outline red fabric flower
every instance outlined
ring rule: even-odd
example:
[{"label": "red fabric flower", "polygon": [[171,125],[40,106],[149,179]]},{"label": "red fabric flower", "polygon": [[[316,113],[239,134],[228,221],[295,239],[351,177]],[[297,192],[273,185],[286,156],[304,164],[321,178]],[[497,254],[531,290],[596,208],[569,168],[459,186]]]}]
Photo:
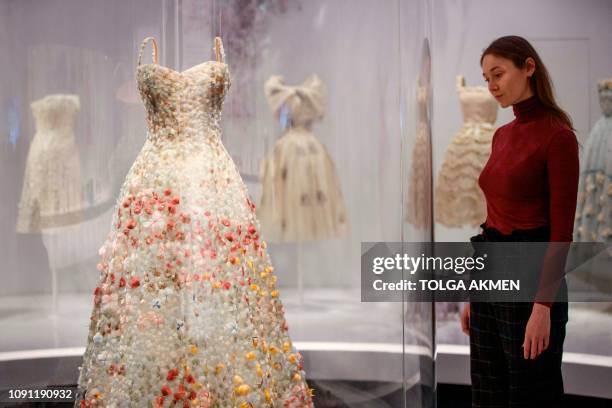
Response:
[{"label": "red fabric flower", "polygon": [[170,369],[167,374],[167,380],[170,381],[174,380],[177,376],[178,376],[179,372],[177,368],[172,368],[174,369]]},{"label": "red fabric flower", "polygon": [[174,400],[177,401],[183,399],[185,396],[185,389],[183,385],[184,384],[179,384],[178,390],[174,395]]}]

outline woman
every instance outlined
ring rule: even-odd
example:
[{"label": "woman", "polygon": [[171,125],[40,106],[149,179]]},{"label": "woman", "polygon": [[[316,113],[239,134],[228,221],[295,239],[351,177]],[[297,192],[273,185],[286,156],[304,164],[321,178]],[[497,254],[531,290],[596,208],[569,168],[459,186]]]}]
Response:
[{"label": "woman", "polygon": [[[479,178],[479,184],[486,198],[487,218],[480,235],[471,241],[521,241],[570,242],[572,238],[579,172],[578,145],[570,117],[555,102],[552,83],[547,70],[537,53],[528,41],[518,36],[506,36],[493,41],[481,55],[481,68],[489,90],[503,108],[512,106],[516,119],[496,130],[493,137],[491,155]],[[462,330],[470,336],[472,395],[472,407],[560,406],[563,395],[563,383],[561,373],[561,359],[567,319],[567,302],[551,302],[554,297],[540,289],[532,303],[474,303],[464,308],[461,317]],[[550,245],[543,259],[540,282],[557,280],[559,291],[566,291],[565,283],[560,275],[559,254]]]}]

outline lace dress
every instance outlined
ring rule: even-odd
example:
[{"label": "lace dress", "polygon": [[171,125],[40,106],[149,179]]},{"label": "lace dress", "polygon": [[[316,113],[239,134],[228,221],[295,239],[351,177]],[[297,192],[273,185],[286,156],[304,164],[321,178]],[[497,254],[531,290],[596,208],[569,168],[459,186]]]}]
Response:
[{"label": "lace dress", "polygon": [[154,64],[139,64],[137,71],[138,88],[147,110],[148,136],[121,189],[111,232],[101,249],[100,280],[96,288],[87,347],[79,380],[79,404],[86,406],[294,407],[311,407],[312,403],[300,356],[288,336],[288,329],[265,242],[261,238],[253,204],[234,164],[221,142],[220,121],[222,104],[230,82],[228,67],[224,62],[221,41],[216,38],[217,60],[205,62],[181,72],[157,64],[157,47],[154,41]]},{"label": "lace dress", "polygon": [[464,119],[464,124],[453,139],[446,152],[442,166],[436,181],[435,196],[435,221],[447,227],[461,227],[467,225],[475,227],[484,222],[486,218],[486,203],[482,192],[478,184],[478,178],[490,155],[492,138],[495,130],[494,125],[497,114],[497,103],[486,88],[481,86],[466,86],[463,76],[457,76],[457,88]]},{"label": "lace dress", "polygon": [[67,94],[53,94],[44,97],[32,103],[31,108],[35,120],[36,132],[28,152],[22,192],[19,204],[16,231],[23,233],[31,233],[74,224],[82,221],[82,211],[85,205],[81,177],[81,170],[78,150],[75,141],[74,127],[76,115],[80,108],[79,96]]}]

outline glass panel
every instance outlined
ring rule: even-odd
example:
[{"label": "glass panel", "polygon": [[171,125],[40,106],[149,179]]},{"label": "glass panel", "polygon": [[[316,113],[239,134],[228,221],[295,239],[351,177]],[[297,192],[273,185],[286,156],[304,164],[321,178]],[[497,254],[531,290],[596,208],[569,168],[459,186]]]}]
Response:
[{"label": "glass panel", "polygon": [[[292,339],[304,357],[305,372],[314,390],[316,406],[371,406],[403,406],[408,394],[408,406],[430,406],[420,387],[433,387],[431,358],[426,365],[428,379],[422,380],[423,361],[419,349],[431,357],[431,306],[403,311],[401,303],[360,303],[359,249],[361,241],[400,241],[404,239],[423,239],[430,234],[430,226],[421,223],[419,233],[405,232],[403,187],[406,183],[406,160],[404,115],[417,115],[415,73],[421,69],[414,61],[422,56],[426,25],[416,30],[425,2],[415,9],[407,2],[377,2],[364,0],[348,2],[310,1],[284,2],[183,1],[183,67],[189,67],[208,57],[214,34],[223,37],[232,76],[232,86],[223,111],[223,142],[235,162],[257,207],[263,233],[268,242]],[[412,318],[420,319],[404,345],[405,331],[402,322]],[[402,107],[403,92],[412,92],[413,98]],[[409,346],[411,357],[402,358],[404,348]]]},{"label": "glass panel", "polygon": [[[101,3],[91,0],[1,0],[0,5],[0,51],[11,58],[0,77],[0,124],[5,131],[0,164],[0,185],[7,194],[0,218],[6,244],[1,246],[0,325],[0,365],[5,375],[0,377],[0,397],[10,388],[76,384],[85,346],[90,346],[85,362],[100,359],[106,364],[101,376],[121,376],[128,370],[118,347],[96,355],[94,345],[127,339],[138,325],[161,324],[154,300],[127,306],[154,311],[125,326],[107,305],[128,300],[114,295],[112,287],[136,289],[152,283],[149,276],[120,272],[142,270],[152,258],[122,259],[118,246],[102,244],[122,242],[134,249],[142,244],[129,232],[136,227],[122,215],[146,212],[146,206],[136,210],[138,200],[116,201],[132,192],[125,182],[128,172],[147,178],[132,167],[157,119],[146,112],[169,112],[173,103],[156,105],[162,99],[145,95],[145,107],[137,88],[136,68],[143,38],[154,37],[158,44],[146,43],[141,62],[150,68],[157,58],[155,72],[166,78],[189,77],[222,55],[213,38],[221,36],[232,83],[222,110],[222,142],[237,168],[257,213],[274,269],[257,272],[275,275],[292,341],[304,358],[304,369],[317,406],[432,406],[434,392],[432,305],[409,303],[362,303],[360,291],[360,243],[366,241],[425,241],[431,239],[431,126],[430,1],[321,1],[112,0]],[[154,348],[144,336],[134,336],[132,344],[140,344],[141,358]],[[99,398],[122,393],[119,387],[106,382]],[[162,390],[129,390],[145,400]],[[164,85],[145,85],[148,93],[165,92]],[[226,259],[231,264],[249,265],[238,256]],[[227,208],[243,205],[228,195]],[[233,169],[228,160],[214,168]],[[108,319],[108,326],[97,327],[98,319]],[[92,311],[96,330],[89,332]],[[86,397],[97,398],[91,386]],[[114,239],[124,233],[125,241]]]},{"label": "glass panel", "polygon": [[[402,72],[401,90],[402,94],[402,164],[401,169],[404,193],[403,220],[404,221],[402,234],[404,242],[430,242],[433,238],[432,211],[432,181],[431,177],[432,141],[431,125],[433,96],[431,44],[431,5],[429,1],[400,2],[400,53]],[[404,354],[405,406],[410,407],[414,406],[429,407],[435,406],[435,372],[434,368],[435,334],[435,326],[434,305],[430,303],[414,302],[407,297],[404,307]]]},{"label": "glass panel", "polygon": [[[609,17],[612,12],[612,3],[602,1],[585,4],[539,1],[536,7],[530,2],[477,1],[461,2],[443,0],[434,2],[432,16],[434,75],[434,135],[433,154],[436,241],[465,241],[479,231],[478,225],[485,220],[484,199],[479,200],[480,215],[470,221],[468,206],[452,207],[459,197],[468,195],[465,187],[454,192],[451,185],[445,188],[443,179],[452,165],[454,174],[459,175],[466,166],[481,167],[486,160],[458,160],[453,163],[452,151],[465,129],[462,111],[466,106],[457,85],[457,75],[463,75],[467,86],[486,86],[479,64],[481,52],[498,36],[513,34],[526,38],[536,49],[547,68],[554,84],[556,101],[571,116],[580,145],[580,162],[581,172],[578,203],[574,228],[574,242],[598,241],[610,243],[610,189],[606,189],[610,182],[610,93],[604,80],[612,76],[612,62],[609,51],[610,40]],[[564,370],[566,393],[611,397],[609,390],[592,385],[599,369],[609,370],[612,354],[612,309],[608,303],[575,303],[569,305],[569,318],[564,346]],[[438,304],[437,342],[454,357],[461,356],[464,366],[449,369],[444,377],[451,382],[469,382],[468,337],[461,332],[456,304]],[[493,128],[498,128],[514,119],[513,109],[499,109]],[[610,290],[610,276],[593,276],[583,284]],[[476,171],[472,177],[455,178],[455,185],[469,185],[480,171]],[[455,226],[449,215],[462,215]],[[482,134],[492,135],[493,129]],[[607,117],[603,112],[607,108]]]},{"label": "glass panel", "polygon": [[[2,391],[12,387],[75,384],[88,332],[94,289],[100,277],[98,250],[110,230],[113,209],[122,181],[146,138],[146,124],[134,76],[140,43],[146,35],[155,35],[163,45],[173,37],[166,33],[172,28],[173,7],[165,1],[108,1],[80,0],[22,1],[2,0],[0,4],[0,49],[5,60],[0,78],[0,127],[4,128],[0,164],[0,182],[6,198],[0,214],[0,228],[3,238],[0,295],[0,362],[3,366],[0,387]],[[173,66],[172,60],[164,57],[161,62]],[[150,50],[143,58],[150,62]]]}]

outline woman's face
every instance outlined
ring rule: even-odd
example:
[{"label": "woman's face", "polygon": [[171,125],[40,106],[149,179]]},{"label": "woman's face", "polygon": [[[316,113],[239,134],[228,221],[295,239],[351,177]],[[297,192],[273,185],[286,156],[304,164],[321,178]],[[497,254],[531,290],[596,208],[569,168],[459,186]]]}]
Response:
[{"label": "woman's face", "polygon": [[496,99],[503,109],[527,99],[533,95],[530,84],[530,78],[535,70],[535,63],[532,58],[528,58],[524,67],[520,68],[516,67],[511,60],[491,54],[487,54],[483,59],[482,64],[483,77],[488,84],[488,88],[490,92]]}]

